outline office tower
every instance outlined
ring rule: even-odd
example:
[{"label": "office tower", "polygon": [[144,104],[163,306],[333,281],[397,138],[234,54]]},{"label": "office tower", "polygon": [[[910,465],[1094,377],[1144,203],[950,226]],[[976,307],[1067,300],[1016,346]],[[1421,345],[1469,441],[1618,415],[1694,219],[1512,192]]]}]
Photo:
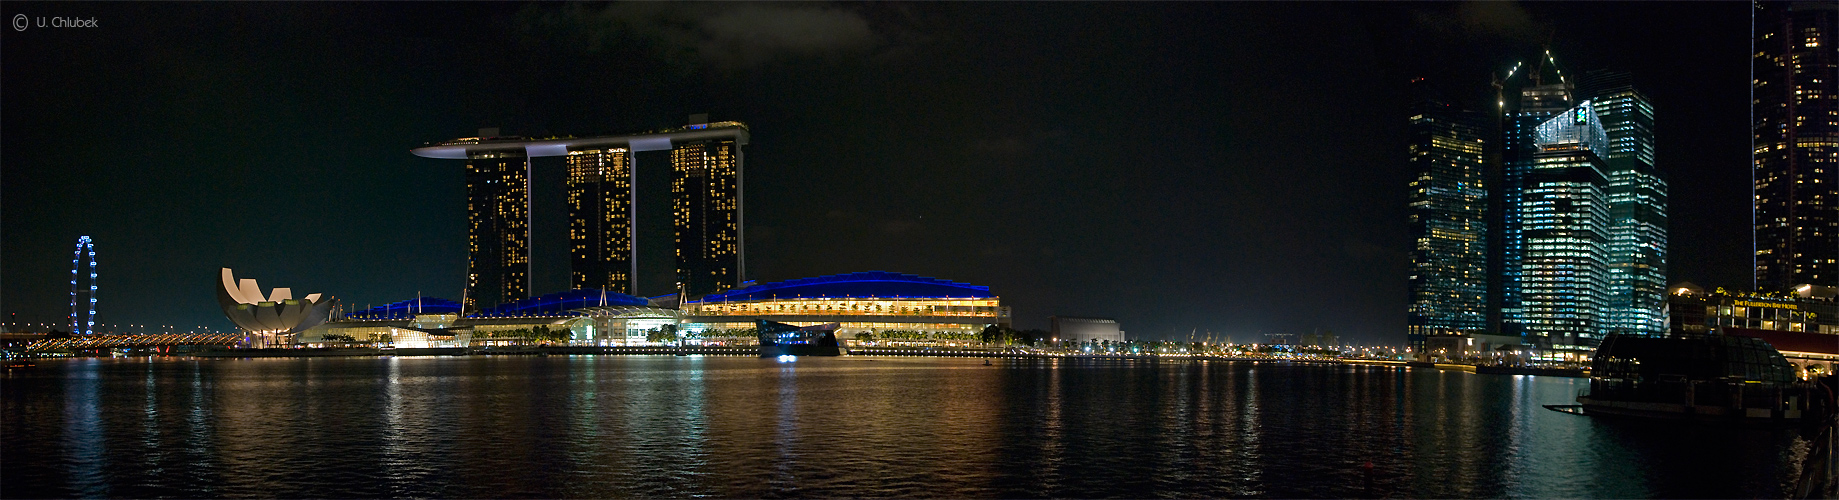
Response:
[{"label": "office tower", "polygon": [[735,137],[719,137],[677,143],[671,151],[673,212],[678,282],[683,291],[691,296],[717,292],[735,287],[742,279],[741,195],[740,191],[742,156]]},{"label": "office tower", "polygon": [[632,295],[632,276],[636,273],[632,242],[633,198],[632,158],[628,148],[589,148],[568,151],[567,156],[567,184],[566,199],[568,207],[571,260],[571,288],[576,289],[601,289]]},{"label": "office tower", "polygon": [[1839,6],[1829,2],[1758,2],[1753,12],[1753,138],[1755,287],[1762,291],[1788,291],[1802,284],[1839,286],[1839,82],[1839,40],[1834,39],[1839,27]]},{"label": "office tower", "polygon": [[1609,214],[1606,164],[1598,154],[1608,149],[1608,141],[1600,119],[1588,100],[1543,122],[1533,128],[1533,152],[1526,156],[1517,211],[1522,246],[1518,288],[1522,333],[1527,340],[1557,352],[1584,353],[1596,347],[1605,332],[1608,291]]},{"label": "office tower", "polygon": [[468,217],[469,266],[465,305],[469,311],[527,297],[529,280],[529,208],[528,159],[521,149],[489,149],[465,152]]},{"label": "office tower", "polygon": [[1410,222],[1414,245],[1411,255],[1410,300],[1408,315],[1408,335],[1413,344],[1422,344],[1424,336],[1475,334],[1488,330],[1487,203],[1484,162],[1488,116],[1467,110],[1427,93],[1410,107],[1408,162],[1415,176],[1410,184]]},{"label": "office tower", "polygon": [[1600,70],[1587,73],[1578,79],[1578,93],[1600,117],[1607,139],[1607,148],[1601,155],[1607,169],[1610,224],[1608,295],[1608,308],[1605,326],[1609,332],[1656,336],[1665,334],[1665,290],[1667,286],[1667,183],[1655,165],[1654,112],[1650,99],[1633,86],[1631,75],[1625,72]]},{"label": "office tower", "polygon": [[1529,74],[1533,84],[1521,89],[1513,107],[1508,111],[1506,98],[1501,97],[1498,103],[1503,109],[1501,124],[1501,167],[1497,222],[1499,247],[1495,252],[1498,269],[1498,291],[1492,295],[1498,299],[1499,333],[1506,335],[1522,335],[1525,322],[1522,285],[1525,238],[1523,209],[1526,205],[1527,179],[1535,167],[1535,155],[1541,151],[1536,142],[1536,129],[1540,124],[1572,107],[1571,86],[1560,78],[1559,83],[1544,84],[1541,75],[1545,66],[1541,64]]}]

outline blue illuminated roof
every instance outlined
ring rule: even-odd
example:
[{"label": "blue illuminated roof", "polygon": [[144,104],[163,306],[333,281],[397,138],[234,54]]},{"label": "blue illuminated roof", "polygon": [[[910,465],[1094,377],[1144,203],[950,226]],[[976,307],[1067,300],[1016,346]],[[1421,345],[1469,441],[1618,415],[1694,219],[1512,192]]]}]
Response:
[{"label": "blue illuminated roof", "polygon": [[556,315],[575,309],[600,306],[644,306],[650,304],[647,299],[616,292],[594,289],[577,289],[502,304],[467,317],[477,318],[484,317],[502,317]]},{"label": "blue illuminated roof", "polygon": [[863,272],[799,279],[753,286],[723,293],[711,294],[690,302],[714,302],[760,300],[780,298],[993,298],[988,286],[980,286],[920,276],[879,271]]},{"label": "blue illuminated roof", "polygon": [[423,296],[345,314],[345,319],[362,320],[388,320],[409,319],[418,314],[458,314],[462,308],[459,303],[441,298]]}]

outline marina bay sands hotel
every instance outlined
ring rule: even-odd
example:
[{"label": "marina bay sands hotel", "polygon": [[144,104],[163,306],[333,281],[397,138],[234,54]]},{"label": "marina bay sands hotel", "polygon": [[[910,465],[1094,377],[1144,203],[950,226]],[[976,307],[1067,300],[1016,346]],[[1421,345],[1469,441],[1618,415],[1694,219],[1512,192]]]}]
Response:
[{"label": "marina bay sands hotel", "polygon": [[749,140],[748,128],[738,121],[708,123],[704,115],[695,115],[685,127],[632,135],[540,139],[498,136],[496,129],[481,130],[480,136],[426,145],[410,150],[419,157],[465,160],[468,215],[469,270],[464,308],[476,310],[530,297],[531,157],[566,156],[566,201],[568,208],[572,289],[599,289],[636,296],[638,269],[634,200],[639,198],[634,180],[637,151],[668,151],[671,170],[672,215],[674,223],[676,275],[684,294],[694,296],[736,288],[744,279],[742,148]]}]

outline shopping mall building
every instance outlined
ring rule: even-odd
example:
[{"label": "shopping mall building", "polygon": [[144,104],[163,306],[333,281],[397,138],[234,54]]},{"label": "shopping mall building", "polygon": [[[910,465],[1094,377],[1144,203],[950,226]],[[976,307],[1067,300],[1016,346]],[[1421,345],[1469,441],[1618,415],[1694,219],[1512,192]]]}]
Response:
[{"label": "shopping mall building", "polygon": [[666,337],[696,344],[745,345],[757,342],[750,330],[758,319],[803,326],[839,323],[838,338],[850,343],[873,341],[883,345],[948,344],[969,342],[990,325],[1010,325],[1010,312],[987,287],[906,274],[872,271],[754,285],[679,301],[676,295],[646,298],[602,290],[574,290],[511,302],[463,316],[461,303],[425,296],[349,313],[336,313],[330,321],[301,332],[295,343],[326,346],[340,342],[385,343],[398,347],[476,347],[544,341],[531,335],[537,331],[559,332],[567,340],[546,340],[584,346],[628,346],[659,345]]}]

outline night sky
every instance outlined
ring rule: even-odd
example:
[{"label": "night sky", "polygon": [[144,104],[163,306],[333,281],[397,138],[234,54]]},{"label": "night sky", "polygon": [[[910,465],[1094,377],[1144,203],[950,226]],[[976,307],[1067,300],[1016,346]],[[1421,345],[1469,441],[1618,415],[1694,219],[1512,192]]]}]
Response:
[{"label": "night sky", "polygon": [[[1670,280],[1734,288],[1750,286],[1748,3],[1521,4],[1133,3],[710,4],[307,3],[103,4],[5,2],[0,15],[97,19],[96,28],[0,28],[0,309],[7,321],[66,322],[70,257],[79,234],[94,237],[101,266],[99,322],[229,328],[212,295],[220,266],[271,287],[330,293],[357,307],[426,295],[459,299],[467,261],[462,163],[413,157],[407,149],[497,126],[514,135],[594,135],[678,126],[693,112],[750,124],[745,184],[748,277],[764,282],[866,270],[888,270],[987,285],[1014,309],[1018,328],[1045,328],[1050,315],[1115,316],[1133,338],[1199,330],[1250,342],[1260,333],[1331,330],[1349,341],[1403,344],[1408,260],[1405,130],[1410,78],[1426,77],[1482,106],[1493,96],[1488,77],[1550,46],[1567,75],[1600,68],[1627,70],[1656,103],[1658,164],[1671,181]],[[568,287],[560,162],[537,163],[534,292]]]}]

